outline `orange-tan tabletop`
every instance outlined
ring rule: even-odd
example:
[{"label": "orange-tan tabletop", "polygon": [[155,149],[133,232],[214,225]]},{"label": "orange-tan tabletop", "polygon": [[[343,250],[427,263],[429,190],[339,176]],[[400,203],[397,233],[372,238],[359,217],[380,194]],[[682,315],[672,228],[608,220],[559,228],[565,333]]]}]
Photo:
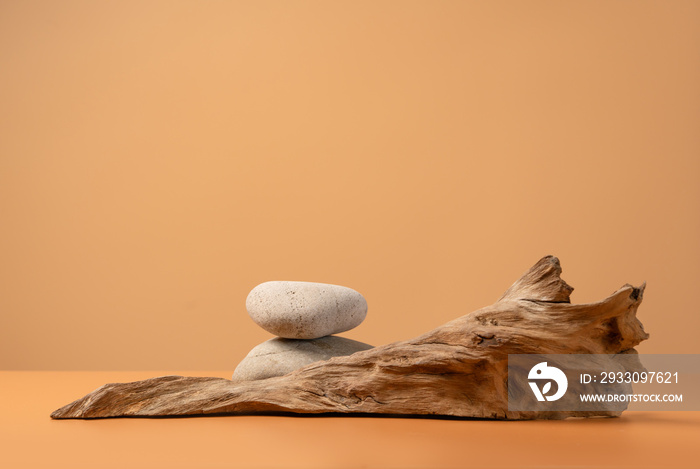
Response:
[{"label": "orange-tan tabletop", "polygon": [[275,468],[388,467],[392,468],[531,467],[700,467],[700,412],[628,412],[616,419],[571,419],[563,421],[529,421],[513,422],[394,418],[247,416],[187,418],[76,420],[53,421],[49,416],[52,411],[108,382],[133,381],[166,374],[227,377],[229,372],[63,372],[1,371],[0,376],[0,468],[42,467],[100,468],[125,467],[203,468],[212,467]]}]

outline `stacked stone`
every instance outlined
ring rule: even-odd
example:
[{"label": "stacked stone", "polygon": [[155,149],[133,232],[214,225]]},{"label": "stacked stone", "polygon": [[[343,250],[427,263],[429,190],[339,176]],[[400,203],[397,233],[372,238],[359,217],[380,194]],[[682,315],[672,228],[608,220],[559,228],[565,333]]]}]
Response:
[{"label": "stacked stone", "polygon": [[366,318],[367,304],[363,296],[355,290],[342,286],[318,283],[283,281],[273,281],[258,285],[249,294],[246,301],[246,308],[253,321],[263,329],[277,336],[253,348],[233,372],[232,381],[258,380],[283,375],[312,363],[338,356],[345,356],[359,351],[371,349],[371,345],[345,338],[332,335],[350,330],[358,326]]}]

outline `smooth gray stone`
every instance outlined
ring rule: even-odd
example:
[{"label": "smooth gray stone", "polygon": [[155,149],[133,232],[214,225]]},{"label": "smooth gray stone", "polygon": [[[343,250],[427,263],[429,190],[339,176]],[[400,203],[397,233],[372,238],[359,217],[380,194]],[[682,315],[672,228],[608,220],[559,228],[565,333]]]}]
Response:
[{"label": "smooth gray stone", "polygon": [[356,352],[370,349],[374,347],[358,341],[336,336],[329,336],[321,338],[309,340],[274,338],[260,344],[252,349],[236,368],[232,377],[232,381],[242,381],[257,380],[284,375],[312,363],[329,359],[333,357],[350,355]]},{"label": "smooth gray stone", "polygon": [[314,339],[347,331],[356,327],[365,319],[367,312],[367,303],[363,296],[355,290],[342,286],[319,283],[288,281],[270,281],[256,286],[249,294],[246,300],[246,308],[250,316],[257,325],[276,336],[293,339]]}]

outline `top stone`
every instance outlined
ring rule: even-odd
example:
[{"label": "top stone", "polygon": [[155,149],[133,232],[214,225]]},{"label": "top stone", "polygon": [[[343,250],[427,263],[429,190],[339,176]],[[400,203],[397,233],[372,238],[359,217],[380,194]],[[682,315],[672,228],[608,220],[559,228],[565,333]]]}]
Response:
[{"label": "top stone", "polygon": [[247,311],[255,323],[267,331],[280,337],[292,339],[314,339],[350,330],[356,327],[366,318],[367,304],[363,296],[355,290],[341,286],[318,283],[286,281],[270,281],[256,286],[249,294],[246,301]]}]

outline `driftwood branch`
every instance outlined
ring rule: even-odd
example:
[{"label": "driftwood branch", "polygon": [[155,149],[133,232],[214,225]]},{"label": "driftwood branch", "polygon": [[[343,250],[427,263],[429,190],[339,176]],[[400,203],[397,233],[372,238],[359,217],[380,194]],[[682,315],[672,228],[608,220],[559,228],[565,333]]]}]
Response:
[{"label": "driftwood branch", "polygon": [[508,412],[507,360],[508,354],[616,354],[629,352],[648,336],[635,316],[645,288],[625,285],[609,297],[597,303],[578,305],[570,304],[569,295],[573,289],[560,278],[561,268],[557,257],[549,256],[542,259],[509,288],[495,304],[456,319],[414,339],[394,343],[312,364],[284,376],[264,380],[236,383],[220,378],[166,376],[130,383],[107,384],[82,398],[57,410],[50,416],[55,419],[121,417],[182,416],[220,414],[285,413],[317,414],[322,413],[412,415],[431,415],[499,419],[562,418],[573,416],[616,416],[620,411]]}]

